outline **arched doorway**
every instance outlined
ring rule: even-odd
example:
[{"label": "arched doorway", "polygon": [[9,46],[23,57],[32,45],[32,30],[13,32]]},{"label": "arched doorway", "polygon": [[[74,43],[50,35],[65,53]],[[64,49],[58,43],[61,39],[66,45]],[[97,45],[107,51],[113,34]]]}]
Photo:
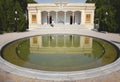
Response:
[{"label": "arched doorway", "polygon": [[47,11],[43,11],[42,13],[41,11],[41,15],[42,19],[41,17],[41,23],[43,24],[47,24],[48,14],[48,12]]},{"label": "arched doorway", "polygon": [[67,11],[66,14],[66,24],[72,24],[73,22],[72,11]]},{"label": "arched doorway", "polygon": [[58,14],[58,23],[60,24],[64,24],[64,12],[63,11],[59,11]]},{"label": "arched doorway", "polygon": [[75,13],[74,11],[74,20],[75,24],[76,24],[80,25],[81,21],[81,12],[80,11],[76,11]]},{"label": "arched doorway", "polygon": [[50,16],[49,20],[49,24],[53,23],[52,22],[52,16]]},{"label": "arched doorway", "polygon": [[70,25],[74,24],[73,23],[73,16],[70,16]]},{"label": "arched doorway", "polygon": [[51,25],[51,23],[56,21],[56,12],[55,11],[51,11],[50,14],[49,22]]}]

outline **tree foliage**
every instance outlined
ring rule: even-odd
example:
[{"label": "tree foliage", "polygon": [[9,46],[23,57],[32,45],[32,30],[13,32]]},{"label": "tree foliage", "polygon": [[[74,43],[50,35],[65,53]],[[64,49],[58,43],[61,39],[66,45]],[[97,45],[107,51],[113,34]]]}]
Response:
[{"label": "tree foliage", "polygon": [[0,16],[1,23],[4,28],[2,29],[7,31],[13,28],[9,27],[12,26],[8,24],[11,24],[11,21],[13,24],[14,20],[13,18],[12,20],[13,14],[10,14],[14,12],[13,7],[14,9],[13,2],[12,0],[1,0],[0,3],[0,13],[1,11]]},{"label": "tree foliage", "polygon": [[102,31],[116,32],[120,32],[120,22],[119,24],[120,18],[120,14],[119,16],[120,12],[120,8],[119,10],[120,6],[119,3],[120,5],[120,0],[113,0],[115,1],[111,0],[87,0],[86,3],[95,3],[96,7],[95,14],[95,20],[98,19],[99,19],[99,27],[100,25],[99,30]]},{"label": "tree foliage", "polygon": [[[27,25],[27,19],[26,21],[27,11],[27,3],[35,3],[35,1],[33,0],[0,0],[0,27],[2,24],[2,30],[6,32],[19,31],[24,31],[26,29],[25,25]],[[17,11],[17,13],[14,12]],[[1,28],[0,30],[1,32]]]}]

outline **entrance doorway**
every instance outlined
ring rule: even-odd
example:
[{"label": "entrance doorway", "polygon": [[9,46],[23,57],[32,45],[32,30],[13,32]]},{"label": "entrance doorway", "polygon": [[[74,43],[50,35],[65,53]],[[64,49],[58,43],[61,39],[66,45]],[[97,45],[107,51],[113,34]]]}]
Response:
[{"label": "entrance doorway", "polygon": [[52,16],[50,16],[49,23],[52,24]]},{"label": "entrance doorway", "polygon": [[72,15],[71,17],[70,15],[70,25],[72,25],[73,21],[72,22],[73,19]]}]

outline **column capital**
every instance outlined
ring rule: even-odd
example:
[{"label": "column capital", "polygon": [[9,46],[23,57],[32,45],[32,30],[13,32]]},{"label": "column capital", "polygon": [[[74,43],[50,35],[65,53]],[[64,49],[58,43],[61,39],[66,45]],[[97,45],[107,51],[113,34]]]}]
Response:
[{"label": "column capital", "polygon": [[50,14],[50,12],[48,12],[48,17]]},{"label": "column capital", "polygon": [[63,11],[65,13],[68,11]]},{"label": "column capital", "polygon": [[75,11],[72,11],[73,14]]},{"label": "column capital", "polygon": [[41,10],[37,10],[39,14],[41,12],[43,12]]},{"label": "column capital", "polygon": [[49,13],[50,13],[50,11],[46,11]]}]

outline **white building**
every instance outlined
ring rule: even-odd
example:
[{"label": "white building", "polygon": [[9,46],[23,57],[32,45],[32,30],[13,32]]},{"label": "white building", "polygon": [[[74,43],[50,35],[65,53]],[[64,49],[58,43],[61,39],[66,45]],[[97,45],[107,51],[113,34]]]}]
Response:
[{"label": "white building", "polygon": [[74,54],[81,53],[88,54],[92,53],[93,47],[93,39],[88,37],[85,37],[77,35],[45,35],[41,36],[38,36],[30,38],[30,53],[50,53],[48,54],[53,53],[67,53],[65,54],[70,53],[76,53]]},{"label": "white building", "polygon": [[62,24],[63,25],[74,25],[83,26],[83,27],[91,29],[94,28],[94,16],[95,4],[87,3],[73,3],[61,2],[58,2],[54,3],[46,3],[28,4],[28,13],[29,25],[29,29],[36,28],[36,27],[40,27],[41,25],[45,25],[49,24],[54,23],[54,25]]}]

